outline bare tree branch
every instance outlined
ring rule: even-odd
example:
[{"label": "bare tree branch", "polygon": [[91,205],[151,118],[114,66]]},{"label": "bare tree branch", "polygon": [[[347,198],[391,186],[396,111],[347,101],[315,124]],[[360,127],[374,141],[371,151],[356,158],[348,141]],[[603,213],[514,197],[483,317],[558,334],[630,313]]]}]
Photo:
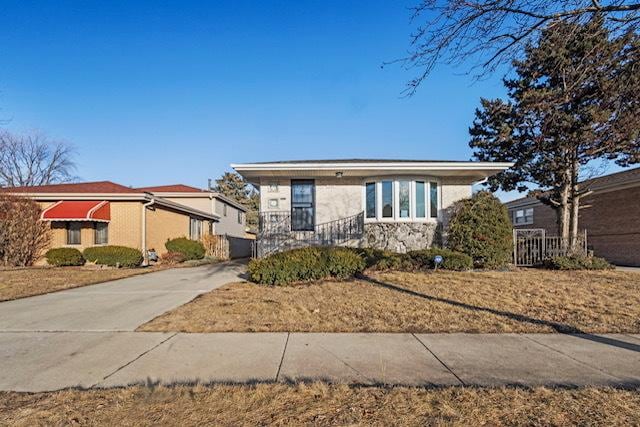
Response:
[{"label": "bare tree branch", "polygon": [[602,16],[608,29],[614,34],[637,30],[640,22],[640,1],[636,0],[432,0],[422,0],[413,10],[412,21],[418,21],[425,18],[411,38],[409,55],[394,62],[402,62],[407,69],[419,69],[418,75],[407,83],[405,94],[411,96],[423,81],[438,64],[461,66],[478,78],[485,76],[501,65],[510,62],[521,55],[525,46],[539,36],[541,30],[559,20],[574,23],[584,23],[597,14]]},{"label": "bare tree branch", "polygon": [[0,186],[14,187],[19,186],[33,186],[73,181],[74,177],[75,164],[73,160],[74,151],[72,147],[66,143],[50,140],[42,134],[16,135],[5,131],[0,133]]}]

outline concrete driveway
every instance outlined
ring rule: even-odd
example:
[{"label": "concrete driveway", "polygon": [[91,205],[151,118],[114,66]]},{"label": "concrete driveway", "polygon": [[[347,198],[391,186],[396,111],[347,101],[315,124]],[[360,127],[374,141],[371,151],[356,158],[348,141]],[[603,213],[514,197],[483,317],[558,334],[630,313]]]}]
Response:
[{"label": "concrete driveway", "polygon": [[179,268],[141,275],[114,281],[67,290],[44,295],[0,303],[0,331],[133,331],[140,325],[147,322],[163,313],[186,303],[201,294],[231,282],[241,281],[246,268],[243,262],[232,261],[208,266],[189,268]]}]

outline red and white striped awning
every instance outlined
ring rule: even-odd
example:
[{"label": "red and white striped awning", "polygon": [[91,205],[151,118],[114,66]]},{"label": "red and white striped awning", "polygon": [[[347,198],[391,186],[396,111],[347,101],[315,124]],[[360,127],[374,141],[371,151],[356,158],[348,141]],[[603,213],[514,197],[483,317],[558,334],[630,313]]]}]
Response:
[{"label": "red and white striped awning", "polygon": [[110,222],[110,205],[108,201],[60,201],[47,208],[42,212],[41,219],[47,221],[83,221],[106,222]]}]

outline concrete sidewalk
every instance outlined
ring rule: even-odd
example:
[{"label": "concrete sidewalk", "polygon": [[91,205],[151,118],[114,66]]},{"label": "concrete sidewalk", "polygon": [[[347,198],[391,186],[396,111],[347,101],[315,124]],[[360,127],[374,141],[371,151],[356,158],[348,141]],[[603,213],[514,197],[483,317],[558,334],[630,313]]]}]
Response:
[{"label": "concrete sidewalk", "polygon": [[568,386],[601,385],[640,387],[640,335],[488,334],[401,334],[233,333],[198,334],[113,332],[0,332],[0,390],[44,391],[70,387],[109,387],[138,383],[233,382],[321,380],[355,384],[394,384],[428,386],[441,385],[564,385]]}]

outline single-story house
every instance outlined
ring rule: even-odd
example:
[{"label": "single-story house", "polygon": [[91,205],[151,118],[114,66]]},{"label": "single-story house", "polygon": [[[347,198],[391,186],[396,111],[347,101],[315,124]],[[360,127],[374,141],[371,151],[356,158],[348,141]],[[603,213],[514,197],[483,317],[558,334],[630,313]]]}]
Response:
[{"label": "single-story house", "polygon": [[350,159],[340,160],[283,161],[230,165],[240,174],[260,190],[260,227],[257,239],[258,256],[281,250],[306,245],[344,245],[381,248],[400,252],[428,247],[446,238],[446,229],[450,208],[454,202],[471,196],[473,184],[510,167],[511,163],[455,161]]},{"label": "single-story house", "polygon": [[[161,187],[133,188],[107,181],[23,187],[1,188],[1,192],[30,198],[38,202],[42,209],[42,220],[51,223],[52,235],[51,247],[74,247],[79,249],[99,245],[119,245],[140,249],[146,257],[147,250],[155,249],[160,254],[166,251],[164,245],[167,239],[182,237],[198,240],[205,234],[234,234],[239,227],[244,232],[244,208],[235,202],[214,192],[203,191],[190,187],[179,185]],[[230,221],[222,222],[225,211]],[[153,188],[161,189],[154,193]]]},{"label": "single-story house", "polygon": [[[640,167],[584,181],[579,185],[583,188],[593,191],[582,199],[579,217],[579,228],[587,231],[588,247],[593,250],[595,255],[602,257],[617,265],[640,266]],[[558,235],[558,225],[557,210],[542,203],[536,197],[525,197],[506,203],[515,228],[522,229],[545,229],[549,235]]]}]

